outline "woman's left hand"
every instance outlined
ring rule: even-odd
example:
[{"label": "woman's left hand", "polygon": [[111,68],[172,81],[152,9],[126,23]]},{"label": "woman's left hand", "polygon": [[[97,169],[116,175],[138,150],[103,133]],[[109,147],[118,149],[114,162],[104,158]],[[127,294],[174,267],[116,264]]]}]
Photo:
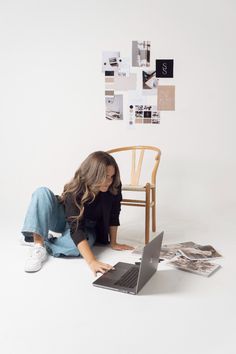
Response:
[{"label": "woman's left hand", "polygon": [[133,247],[125,244],[113,243],[115,244],[111,244],[111,248],[115,250],[121,251],[124,250],[132,250],[135,248]]}]

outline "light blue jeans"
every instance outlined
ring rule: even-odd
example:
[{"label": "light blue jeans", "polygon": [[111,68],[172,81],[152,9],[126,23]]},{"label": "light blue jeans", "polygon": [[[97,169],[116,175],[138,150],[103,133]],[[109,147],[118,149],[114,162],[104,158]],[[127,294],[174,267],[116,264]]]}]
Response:
[{"label": "light blue jeans", "polygon": [[[64,206],[60,204],[56,196],[47,187],[39,187],[32,195],[31,201],[27,211],[22,231],[26,241],[30,241],[33,240],[33,233],[40,235],[44,240],[45,246],[48,252],[55,257],[66,256],[80,256],[79,251],[71,237],[69,226],[65,218]],[[92,247],[96,241],[95,222],[87,219],[85,219],[85,234],[90,247]],[[57,238],[48,238],[49,230],[59,233],[62,233],[62,236]]]}]

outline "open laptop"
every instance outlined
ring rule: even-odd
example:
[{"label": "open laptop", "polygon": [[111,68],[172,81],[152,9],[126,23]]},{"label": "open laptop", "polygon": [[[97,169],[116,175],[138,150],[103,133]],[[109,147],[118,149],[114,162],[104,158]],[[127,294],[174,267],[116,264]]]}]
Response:
[{"label": "open laptop", "polygon": [[142,257],[140,265],[136,265],[128,263],[120,262],[115,265],[114,270],[110,270],[101,276],[93,282],[93,285],[96,286],[108,289],[131,294],[137,294],[148,281],[151,277],[157,270],[163,237],[164,232],[162,232],[157,236],[143,248]]}]

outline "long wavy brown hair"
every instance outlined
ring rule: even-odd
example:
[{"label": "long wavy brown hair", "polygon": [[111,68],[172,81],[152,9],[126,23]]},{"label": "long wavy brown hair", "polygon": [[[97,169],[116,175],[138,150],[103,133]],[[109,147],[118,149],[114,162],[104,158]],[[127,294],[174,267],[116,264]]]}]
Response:
[{"label": "long wavy brown hair", "polygon": [[78,214],[70,217],[71,221],[75,221],[78,226],[79,220],[83,217],[84,209],[84,204],[87,202],[93,202],[96,196],[99,192],[100,186],[106,181],[107,171],[107,166],[113,166],[115,170],[113,181],[108,190],[115,196],[118,192],[120,184],[120,174],[118,166],[115,160],[112,156],[105,152],[101,151],[97,151],[90,154],[82,163],[76,172],[72,180],[64,186],[63,192],[59,199],[61,203],[65,202],[67,198],[70,198],[71,202],[75,204],[78,209]]}]

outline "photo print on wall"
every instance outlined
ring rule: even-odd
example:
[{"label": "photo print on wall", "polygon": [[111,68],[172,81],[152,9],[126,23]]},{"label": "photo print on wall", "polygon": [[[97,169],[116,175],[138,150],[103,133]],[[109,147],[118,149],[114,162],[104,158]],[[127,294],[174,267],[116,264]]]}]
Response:
[{"label": "photo print on wall", "polygon": [[127,108],[129,112],[128,119],[128,125],[131,126],[146,124],[144,125],[160,124],[160,111],[175,111],[175,85],[164,85],[160,84],[160,80],[174,77],[174,59],[154,59],[155,69],[150,69],[150,56],[151,41],[134,40],[132,44],[131,52],[132,56],[132,66],[130,65],[130,58],[121,56],[119,51],[102,51],[102,71],[105,77],[105,95],[106,119],[110,121],[120,121],[124,119],[123,103],[128,103]]},{"label": "photo print on wall", "polygon": [[150,65],[150,48],[151,44],[150,41],[132,41],[132,66],[137,67],[142,67],[144,66],[149,67]]},{"label": "photo print on wall", "polygon": [[113,97],[111,96],[105,96],[106,112],[106,119],[111,120],[122,120],[123,118],[123,95],[114,95]]},{"label": "photo print on wall", "polygon": [[102,56],[102,72],[109,71],[118,72],[118,61],[120,57],[120,52],[116,51],[103,51]]},{"label": "photo print on wall", "polygon": [[152,70],[147,70],[149,71],[142,71],[142,84],[143,94],[154,95],[158,94],[157,93],[158,80],[156,76],[156,72]]}]

